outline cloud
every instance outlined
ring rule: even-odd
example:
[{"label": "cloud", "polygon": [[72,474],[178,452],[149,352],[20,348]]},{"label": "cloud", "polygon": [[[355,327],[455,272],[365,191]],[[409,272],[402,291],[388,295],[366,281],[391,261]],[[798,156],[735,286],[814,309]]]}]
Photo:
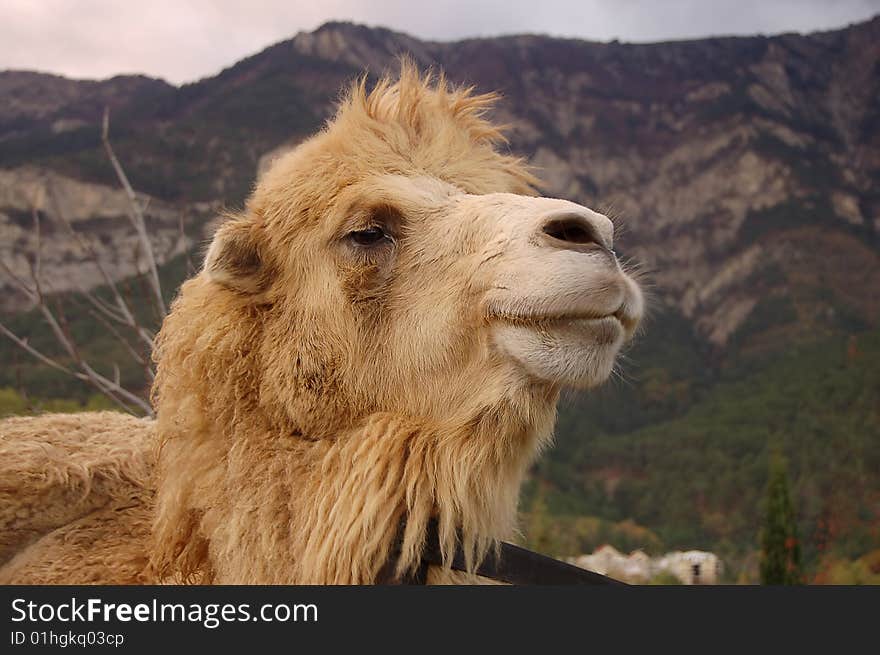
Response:
[{"label": "cloud", "polygon": [[749,34],[830,29],[865,19],[880,12],[880,0],[716,0],[437,0],[425,4],[407,0],[327,0],[303,2],[284,0],[253,0],[247,3],[222,0],[152,0],[148,2],[122,2],[111,0],[4,0],[0,8],[0,68],[47,70],[74,77],[104,78],[120,73],[143,73],[180,83],[211,75],[240,59],[303,30],[312,30],[327,20],[346,20],[389,27],[418,37],[439,40],[529,32],[599,40],[654,41],[726,34]]}]

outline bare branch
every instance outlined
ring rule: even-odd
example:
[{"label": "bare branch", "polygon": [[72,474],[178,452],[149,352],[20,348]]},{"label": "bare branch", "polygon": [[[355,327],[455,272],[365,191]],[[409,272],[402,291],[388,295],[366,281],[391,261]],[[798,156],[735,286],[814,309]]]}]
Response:
[{"label": "bare branch", "polygon": [[35,204],[32,207],[32,217],[34,225],[34,230],[36,238],[35,257],[33,276],[38,280],[41,276],[42,249],[41,244],[41,226],[40,222],[39,211]]},{"label": "bare branch", "polygon": [[146,373],[151,382],[154,378],[154,373],[148,362],[141,354],[137,352],[127,339],[108,321],[97,312],[91,309],[89,313],[105,327],[123,346],[134,360],[139,364],[146,367]]},{"label": "bare branch", "polygon": [[82,380],[86,380],[85,376],[81,375],[57,362],[57,361],[43,354],[31,346],[26,340],[19,337],[5,326],[1,321],[0,323],[0,331],[11,340],[24,350],[45,364],[55,369]]},{"label": "bare branch", "polygon": [[138,407],[148,416],[152,418],[155,416],[151,406],[145,400],[121,387],[95,371],[88,363],[80,360],[79,365],[89,377],[95,386],[106,395],[112,398],[117,395],[134,405]]},{"label": "bare branch", "polygon": [[50,187],[50,195],[56,215],[62,222],[69,233],[87,253],[92,262],[96,265],[106,285],[113,295],[120,313],[124,320],[120,321],[132,328],[149,347],[153,348],[153,340],[150,332],[138,324],[129,305],[119,291],[117,286],[105,268],[91,244],[76,231],[65,215],[54,191],[54,187]]},{"label": "bare branch", "polygon": [[[32,205],[32,212],[35,246],[32,259],[28,261],[31,279],[30,284],[15,274],[8,265],[0,260],[0,265],[15,285],[35,303],[70,364],[66,364],[38,350],[0,322],[0,332],[34,358],[53,369],[89,384],[127,412],[135,413],[135,409],[151,417],[155,416],[148,401],[122,387],[120,366],[113,362],[112,379],[100,373],[82,356],[73,337],[62,303],[57,295],[47,296],[43,286],[42,231],[40,211],[36,199]],[[56,214],[66,229],[97,267],[115,302],[115,306],[94,293],[82,289],[82,295],[94,309],[88,310],[124,347],[133,360],[143,367],[146,379],[152,382],[155,375],[149,359],[149,351],[153,346],[153,333],[138,323],[130,301],[125,298],[104,266],[92,244],[76,232],[61,207],[51,181],[47,179],[47,188]],[[146,204],[142,207],[109,143],[109,112],[105,111],[102,138],[106,152],[127,195],[129,219],[139,235],[137,248],[142,249],[149,269],[139,281],[149,283],[146,292],[161,322],[166,314],[155,259],[146,230],[144,215]],[[112,325],[111,321],[131,329],[148,350],[140,354],[123,332]],[[135,268],[140,272],[139,258],[135,252]],[[50,307],[49,302],[54,302],[54,311]]]},{"label": "bare branch", "polygon": [[121,314],[113,307],[105,302],[98,296],[90,292],[80,288],[79,293],[95,307],[102,315],[111,320],[124,325],[129,325],[125,317]]},{"label": "bare branch", "polygon": [[179,229],[180,237],[186,260],[187,268],[187,277],[192,277],[195,273],[195,267],[191,257],[189,248],[187,247],[188,239],[185,231],[183,214],[182,212],[178,215],[179,221]]},{"label": "bare branch", "polygon": [[156,305],[161,316],[165,316],[167,312],[162,295],[161,286],[153,250],[146,231],[143,207],[141,205],[111,145],[109,138],[109,107],[105,107],[102,128],[102,140],[106,153],[129,200],[129,217],[138,234],[146,256],[150,274],[150,279]]},{"label": "bare branch", "polygon": [[77,362],[82,360],[79,350],[72,336],[67,318],[62,304],[58,297],[56,296],[52,298],[56,310],[52,313],[47,303],[43,302],[43,306],[48,314],[57,324],[59,330],[63,333],[64,338],[63,345],[69,345],[69,355]]},{"label": "bare branch", "polygon": [[0,260],[0,266],[8,277],[13,281],[13,283],[33,301],[35,300],[36,293],[34,289],[30,288],[23,280],[16,275],[6,263]]},{"label": "bare branch", "polygon": [[[93,369],[81,356],[66,327],[66,321],[59,303],[57,307],[65,327],[61,324],[47,304],[42,291],[40,280],[35,273],[39,269],[40,251],[40,242],[38,238],[34,265],[32,269],[33,281],[38,308],[51,329],[56,340],[81,371],[79,372],[68,369],[57,362],[37,351],[16,335],[4,327],[4,333],[27,351],[58,370],[64,370],[78,379],[88,382],[127,411],[131,411],[127,403],[137,406],[149,416],[153,416],[152,409],[148,402],[111,381]],[[54,361],[54,365],[49,363]]]},{"label": "bare branch", "polygon": [[26,340],[19,337],[0,322],[0,331],[20,347],[40,361],[54,369],[80,380],[91,384],[127,412],[133,413],[130,407],[116,397],[116,393],[129,396],[135,405],[139,406],[149,416],[153,416],[152,409],[142,400],[127,392],[119,386],[107,385],[100,384],[98,380],[93,380],[89,375],[75,371],[61,364],[56,360],[47,356],[30,345]]},{"label": "bare branch", "polygon": [[148,403],[141,398],[118,385],[96,371],[81,356],[67,329],[63,313],[58,312],[64,322],[64,329],[46,304],[41,301],[39,306],[44,316],[52,329],[57,341],[61,344],[71,358],[94,386],[105,395],[117,401],[121,398],[139,407],[149,416],[153,416],[152,409]]}]

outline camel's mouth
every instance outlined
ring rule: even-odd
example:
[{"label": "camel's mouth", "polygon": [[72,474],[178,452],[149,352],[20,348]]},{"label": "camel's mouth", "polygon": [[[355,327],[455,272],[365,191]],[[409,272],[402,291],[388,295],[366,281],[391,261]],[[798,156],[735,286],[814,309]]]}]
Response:
[{"label": "camel's mouth", "polygon": [[586,307],[582,295],[573,304],[576,308],[560,306],[559,297],[534,303],[539,309],[532,311],[522,307],[508,309],[500,302],[487,312],[496,347],[532,377],[566,386],[592,387],[602,383],[611,374],[618,352],[625,342],[633,336],[641,317],[641,296],[635,291],[625,295],[614,310]]},{"label": "camel's mouth", "polygon": [[489,321],[504,323],[517,326],[531,327],[539,330],[563,327],[574,327],[579,326],[590,329],[605,328],[623,331],[627,339],[634,333],[639,321],[639,317],[628,311],[627,306],[623,305],[614,312],[608,313],[579,311],[575,312],[531,313],[513,313],[491,310],[488,314]]},{"label": "camel's mouth", "polygon": [[584,315],[572,314],[568,315],[501,316],[494,317],[499,321],[514,326],[531,329],[539,333],[545,333],[549,335],[555,332],[564,332],[574,336],[582,333],[598,346],[613,343],[621,337],[624,331],[623,321],[615,314],[605,315]]}]

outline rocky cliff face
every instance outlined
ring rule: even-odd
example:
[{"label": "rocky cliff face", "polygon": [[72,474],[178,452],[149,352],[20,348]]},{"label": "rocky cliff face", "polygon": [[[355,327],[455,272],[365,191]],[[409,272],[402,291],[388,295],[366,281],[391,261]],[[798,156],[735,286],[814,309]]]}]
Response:
[{"label": "rocky cliff face", "polygon": [[[713,39],[647,45],[603,44],[526,35],[449,43],[424,42],[388,30],[334,23],[273,46],[209,79],[178,89],[146,78],[115,78],[106,82],[78,82],[30,73],[0,72],[0,90],[8,100],[0,113],[0,218],[5,262],[26,240],[24,189],[35,175],[55,179],[66,188],[86,231],[95,234],[119,275],[125,274],[126,222],[121,218],[111,172],[99,149],[98,122],[103,104],[113,105],[113,141],[137,189],[151,195],[158,246],[164,257],[175,251],[176,212],[196,217],[188,232],[198,233],[212,203],[236,204],[246,195],[262,157],[304,139],[331,112],[339,87],[366,68],[372,75],[395,66],[395,57],[405,52],[423,67],[442,67],[453,80],[504,93],[496,118],[512,124],[511,148],[529,156],[546,182],[545,192],[609,211],[620,223],[619,250],[645,266],[656,298],[690,319],[702,339],[721,348],[740,335],[753,335],[752,345],[847,324],[876,325],[880,317],[880,253],[880,22],[880,18],[839,31],[800,36]],[[77,269],[79,255],[62,234],[45,236],[66,277],[87,285],[95,280]]]},{"label": "rocky cliff face", "polygon": [[[97,252],[106,273],[115,281],[147,270],[147,261],[137,240],[135,229],[128,220],[129,204],[124,191],[102,185],[76,180],[45,169],[21,167],[11,170],[0,170],[0,258],[14,275],[32,287],[32,269],[39,249],[41,268],[40,282],[46,293],[86,290],[105,283],[101,271],[89,257],[89,246]],[[146,205],[145,218],[149,222],[151,242],[159,264],[191,247],[191,239],[181,228],[182,208],[145,196],[139,200]],[[0,309],[10,311],[26,307],[30,300],[5,275],[0,287]],[[35,224],[35,212],[39,221],[39,233]],[[71,230],[86,241],[75,238]]]}]

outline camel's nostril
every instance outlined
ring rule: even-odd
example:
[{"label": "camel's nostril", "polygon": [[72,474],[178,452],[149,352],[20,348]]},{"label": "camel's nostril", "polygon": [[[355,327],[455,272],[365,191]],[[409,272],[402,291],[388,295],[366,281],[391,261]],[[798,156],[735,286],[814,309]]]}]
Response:
[{"label": "camel's nostril", "polygon": [[546,222],[542,229],[543,233],[555,239],[566,243],[577,244],[601,244],[591,225],[582,217],[574,215],[570,215],[561,217],[554,218]]}]

